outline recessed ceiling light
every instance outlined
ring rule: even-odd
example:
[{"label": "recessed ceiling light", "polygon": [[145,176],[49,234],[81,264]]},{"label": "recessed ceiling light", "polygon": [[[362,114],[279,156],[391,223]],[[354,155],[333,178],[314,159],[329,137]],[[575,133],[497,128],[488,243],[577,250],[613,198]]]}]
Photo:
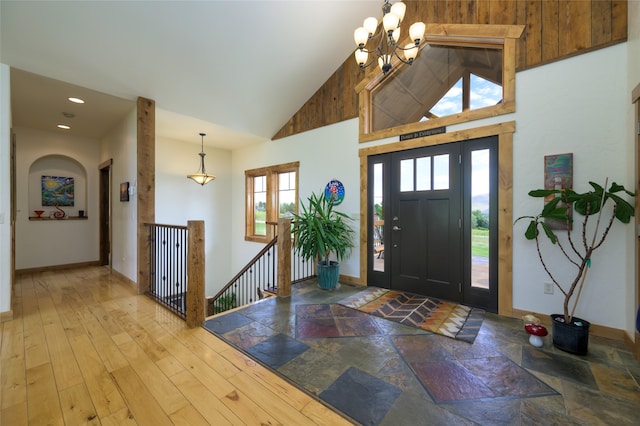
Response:
[{"label": "recessed ceiling light", "polygon": [[69,97],[68,100],[75,103],[81,104],[85,103],[85,101],[79,98],[73,97]]},{"label": "recessed ceiling light", "polygon": [[62,115],[67,118],[73,118],[76,116],[72,113],[66,112],[62,112]]},{"label": "recessed ceiling light", "polygon": [[64,124],[58,124],[57,127],[61,129],[68,130],[72,127],[69,126]]}]

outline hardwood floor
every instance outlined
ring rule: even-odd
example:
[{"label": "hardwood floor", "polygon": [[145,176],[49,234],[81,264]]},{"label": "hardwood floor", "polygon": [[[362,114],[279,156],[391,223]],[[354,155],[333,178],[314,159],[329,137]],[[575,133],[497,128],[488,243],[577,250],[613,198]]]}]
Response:
[{"label": "hardwood floor", "polygon": [[201,328],[188,329],[183,321],[145,296],[135,294],[133,289],[103,267],[31,274],[17,277],[13,307],[15,319],[0,324],[0,425],[77,425],[86,424],[119,425],[163,425],[178,424],[191,425],[262,424],[266,425],[351,424],[344,418]]}]

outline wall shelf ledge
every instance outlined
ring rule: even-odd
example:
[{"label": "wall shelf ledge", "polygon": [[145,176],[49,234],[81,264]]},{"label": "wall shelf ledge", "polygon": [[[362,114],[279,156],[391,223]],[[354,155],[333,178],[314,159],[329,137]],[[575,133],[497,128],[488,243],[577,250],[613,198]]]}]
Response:
[{"label": "wall shelf ledge", "polygon": [[30,221],[55,221],[76,220],[86,220],[89,218],[86,216],[81,217],[79,216],[69,216],[62,218],[39,217],[38,217],[34,216],[29,218]]}]

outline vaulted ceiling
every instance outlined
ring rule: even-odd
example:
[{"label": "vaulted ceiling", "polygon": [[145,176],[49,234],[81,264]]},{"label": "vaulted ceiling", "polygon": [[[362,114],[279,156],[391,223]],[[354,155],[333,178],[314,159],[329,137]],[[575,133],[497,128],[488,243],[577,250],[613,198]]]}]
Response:
[{"label": "vaulted ceiling", "polygon": [[132,108],[138,95],[155,100],[157,109],[157,135],[197,143],[201,131],[208,133],[205,143],[231,150],[257,141],[270,139],[354,51],[353,30],[368,16],[380,16],[381,0],[299,1],[90,1],[82,2],[1,0],[0,5],[0,62],[17,69],[12,84],[13,125],[55,130],[50,127],[69,106],[62,94],[67,90],[83,91],[95,101],[76,109],[71,134],[100,138],[119,113]]}]

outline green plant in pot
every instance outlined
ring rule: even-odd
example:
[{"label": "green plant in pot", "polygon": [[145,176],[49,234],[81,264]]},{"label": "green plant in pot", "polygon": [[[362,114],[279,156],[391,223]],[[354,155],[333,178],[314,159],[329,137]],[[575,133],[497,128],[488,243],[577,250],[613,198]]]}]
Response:
[{"label": "green plant in pot", "polygon": [[[535,240],[538,255],[544,269],[551,280],[564,296],[564,311],[562,315],[557,314],[551,315],[554,346],[571,353],[583,355],[587,353],[590,322],[573,316],[592,263],[593,253],[602,246],[615,221],[628,224],[634,213],[634,205],[627,199],[636,195],[615,182],[606,190],[608,179],[603,186],[589,181],[592,190],[582,193],[577,193],[571,189],[533,190],[528,193],[533,197],[554,197],[545,203],[541,212],[534,216],[524,216],[515,220],[531,219],[525,233],[525,237],[530,240]],[[561,253],[574,271],[567,283],[561,283],[556,274],[551,272],[547,262],[552,254],[543,255],[541,244],[542,234],[558,249],[553,257],[563,259],[557,254]],[[553,230],[552,222],[563,224],[564,231]],[[557,232],[566,232],[566,238],[558,238]],[[582,219],[573,219],[574,213],[580,215]]]},{"label": "green plant in pot", "polygon": [[[351,219],[347,214],[335,210],[333,201],[322,194],[318,196],[312,192],[306,205],[301,203],[302,212],[293,215],[292,229],[295,251],[306,260],[314,259],[318,261],[317,266],[318,286],[324,289],[333,289],[337,287],[339,276],[339,262],[349,256],[353,246],[352,237],[354,232],[349,223]],[[338,262],[329,259],[332,253]]]}]

